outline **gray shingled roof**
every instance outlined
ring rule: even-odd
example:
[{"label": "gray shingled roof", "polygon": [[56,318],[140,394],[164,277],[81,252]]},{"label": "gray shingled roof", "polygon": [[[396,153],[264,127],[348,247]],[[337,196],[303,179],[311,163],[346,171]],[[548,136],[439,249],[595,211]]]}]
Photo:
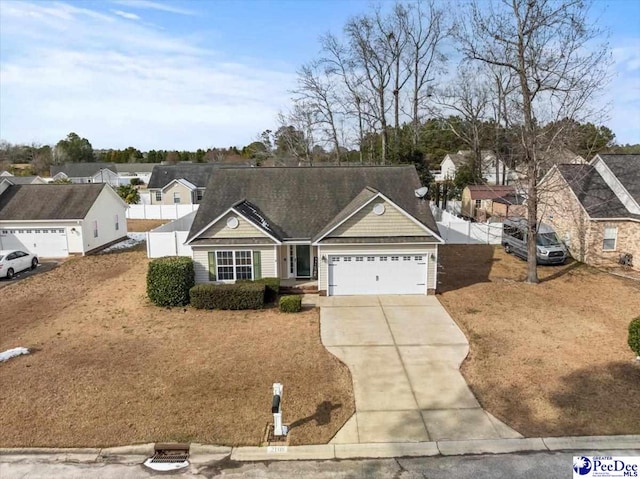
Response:
[{"label": "gray shingled roof", "polygon": [[152,172],[153,168],[160,165],[160,163],[115,163],[114,165],[115,171],[121,174],[130,174],[137,173]]},{"label": "gray shingled roof", "polygon": [[566,181],[588,214],[592,218],[631,218],[640,219],[640,215],[631,214],[618,198],[593,166],[586,164],[564,164],[556,166]]},{"label": "gray shingled roof", "polygon": [[17,185],[11,186],[0,195],[0,221],[53,220],[83,219],[86,215],[103,188],[110,188],[104,184],[48,184],[46,185]]},{"label": "gray shingled roof", "polygon": [[240,201],[246,200],[258,209],[274,231],[280,232],[282,238],[293,239],[311,239],[321,231],[357,197],[368,187],[380,192],[434,232],[438,231],[427,201],[418,199],[413,192],[422,186],[413,165],[380,167],[246,168],[220,169],[211,178],[207,186],[207,190],[190,231],[189,238],[200,232],[215,219]]},{"label": "gray shingled roof", "polygon": [[206,187],[212,172],[217,166],[211,163],[183,163],[185,164],[167,165],[158,165],[154,167],[149,181],[148,188],[153,189],[158,189],[163,188],[172,181],[178,179],[185,179],[196,186],[202,188]]},{"label": "gray shingled roof", "polygon": [[78,163],[66,163],[62,165],[52,165],[50,168],[51,177],[61,172],[65,173],[69,178],[84,177],[88,177],[92,176],[102,169],[108,169],[115,173],[116,173],[116,169],[114,163],[88,162],[82,162]]},{"label": "gray shingled roof", "polygon": [[25,185],[32,184],[36,179],[41,177],[35,176],[13,176],[9,177],[0,177],[0,179],[6,179],[15,185]]},{"label": "gray shingled roof", "polygon": [[633,197],[636,202],[640,203],[640,154],[599,154],[600,157],[629,193]]}]

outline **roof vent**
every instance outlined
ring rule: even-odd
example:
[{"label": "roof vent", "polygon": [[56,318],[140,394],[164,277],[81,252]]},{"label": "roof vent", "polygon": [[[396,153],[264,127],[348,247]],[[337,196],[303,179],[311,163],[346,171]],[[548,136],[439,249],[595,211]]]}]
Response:
[{"label": "roof vent", "polygon": [[239,221],[237,217],[229,217],[226,222],[227,227],[234,229],[238,227],[239,225]]},{"label": "roof vent", "polygon": [[385,207],[383,203],[378,203],[373,206],[373,210],[374,214],[378,215],[382,215],[385,211]]},{"label": "roof vent", "polygon": [[414,192],[416,197],[420,198],[424,198],[427,195],[428,191],[428,187],[422,187],[420,188],[415,190]]}]

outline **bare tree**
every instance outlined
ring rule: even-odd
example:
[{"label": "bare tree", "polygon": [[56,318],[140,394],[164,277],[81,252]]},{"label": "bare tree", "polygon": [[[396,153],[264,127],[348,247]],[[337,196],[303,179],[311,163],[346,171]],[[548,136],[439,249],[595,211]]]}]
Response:
[{"label": "bare tree", "polygon": [[294,92],[296,96],[296,104],[302,102],[302,109],[307,111],[305,117],[312,113],[315,117],[313,123],[321,127],[323,132],[327,136],[333,147],[335,157],[338,164],[340,163],[340,146],[337,120],[339,104],[335,83],[331,79],[330,72],[317,60],[301,67],[298,73],[298,87]]},{"label": "bare tree", "polygon": [[468,145],[472,152],[471,169],[476,178],[482,178],[482,142],[486,134],[486,122],[489,117],[493,91],[490,88],[486,78],[480,70],[461,65],[458,71],[458,78],[441,91],[435,90],[432,96],[432,102],[435,107],[430,110],[444,121],[449,129],[461,140]]},{"label": "bare tree", "polygon": [[381,144],[381,163],[386,164],[388,144],[388,125],[386,116],[389,106],[387,100],[387,89],[391,81],[394,58],[393,50],[391,46],[392,40],[380,20],[379,13],[373,16],[363,15],[350,19],[345,26],[345,33],[348,39],[352,61],[356,68],[360,69],[366,85],[375,101],[375,117],[380,126]]},{"label": "bare tree", "polygon": [[408,19],[405,24],[407,41],[407,61],[413,82],[410,114],[413,133],[412,139],[414,148],[418,145],[421,121],[420,114],[421,107],[430,94],[427,90],[428,84],[435,80],[435,76],[443,71],[446,63],[446,57],[442,52],[442,44],[447,35],[446,15],[443,9],[436,7],[434,0],[420,1],[408,6]]},{"label": "bare tree", "polygon": [[545,135],[543,125],[564,118],[576,119],[589,112],[594,98],[601,90],[608,79],[608,70],[611,60],[607,45],[593,45],[603,33],[587,20],[588,7],[583,0],[493,0],[474,0],[458,27],[456,37],[466,58],[483,64],[497,66],[510,70],[517,78],[517,83],[511,98],[516,108],[509,108],[510,124],[519,129],[519,145],[521,161],[527,168],[528,254],[527,283],[537,283],[536,243],[538,220],[538,202],[537,187],[540,153],[559,147],[560,135]]}]

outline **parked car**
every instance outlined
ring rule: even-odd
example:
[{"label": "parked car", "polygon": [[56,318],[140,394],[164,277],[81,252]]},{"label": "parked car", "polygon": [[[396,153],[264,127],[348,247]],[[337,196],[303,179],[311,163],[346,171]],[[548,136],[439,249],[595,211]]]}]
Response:
[{"label": "parked car", "polygon": [[[538,264],[564,264],[568,256],[567,250],[564,244],[558,237],[552,227],[541,222],[538,227],[536,246],[536,255]],[[527,242],[527,220],[524,218],[513,218],[511,219],[505,219],[503,225],[502,244],[507,253],[512,253],[526,260],[528,255]]]},{"label": "parked car", "polygon": [[35,269],[38,264],[38,259],[36,255],[19,250],[0,250],[0,278],[5,277],[9,279],[13,278],[16,273],[28,269]]}]

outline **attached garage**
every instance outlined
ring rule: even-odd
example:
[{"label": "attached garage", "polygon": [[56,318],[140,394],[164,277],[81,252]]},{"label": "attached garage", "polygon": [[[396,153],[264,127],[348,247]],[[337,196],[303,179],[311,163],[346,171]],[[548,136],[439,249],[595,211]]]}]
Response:
[{"label": "attached garage", "polygon": [[424,254],[392,254],[386,255],[336,255],[328,257],[329,278],[328,295],[364,295],[387,294],[426,294],[427,286],[427,261]]},{"label": "attached garage", "polygon": [[66,228],[28,228],[26,229],[4,229],[0,230],[0,249],[14,249],[30,251],[40,257],[64,257],[68,256],[68,248]]}]

